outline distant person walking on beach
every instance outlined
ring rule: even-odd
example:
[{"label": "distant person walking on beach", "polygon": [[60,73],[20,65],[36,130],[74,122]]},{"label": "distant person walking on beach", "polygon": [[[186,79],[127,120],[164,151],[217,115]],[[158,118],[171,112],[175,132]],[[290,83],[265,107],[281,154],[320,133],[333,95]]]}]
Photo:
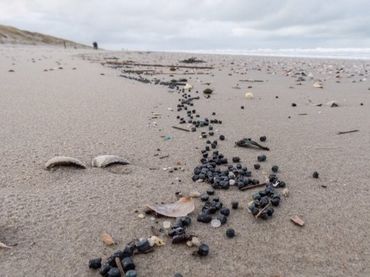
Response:
[{"label": "distant person walking on beach", "polygon": [[98,48],[98,43],[97,42],[93,42],[93,48],[97,50]]}]

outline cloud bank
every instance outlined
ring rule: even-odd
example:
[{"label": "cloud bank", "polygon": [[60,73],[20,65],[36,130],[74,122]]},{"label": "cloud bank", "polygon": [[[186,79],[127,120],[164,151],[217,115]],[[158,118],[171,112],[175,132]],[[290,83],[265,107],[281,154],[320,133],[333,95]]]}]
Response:
[{"label": "cloud bank", "polygon": [[0,24],[10,25],[20,28],[58,36],[88,44],[96,40],[103,47],[113,49],[183,50],[242,49],[265,48],[303,48],[326,47],[335,48],[370,47],[370,0],[326,0],[221,0],[55,0],[0,0]]}]

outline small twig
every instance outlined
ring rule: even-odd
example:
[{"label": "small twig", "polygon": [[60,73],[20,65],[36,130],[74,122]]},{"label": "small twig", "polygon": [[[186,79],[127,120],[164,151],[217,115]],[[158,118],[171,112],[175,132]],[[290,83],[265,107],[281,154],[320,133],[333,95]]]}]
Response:
[{"label": "small twig", "polygon": [[121,274],[121,276],[125,276],[125,273],[123,269],[122,264],[118,256],[117,258],[116,256],[115,261],[117,266]]},{"label": "small twig", "polygon": [[185,132],[190,132],[190,130],[188,129],[183,128],[175,126],[173,126],[171,127],[178,130],[187,131]]},{"label": "small twig", "polygon": [[158,158],[161,159],[168,158],[169,156],[170,155],[165,155]]},{"label": "small twig", "polygon": [[360,131],[356,129],[356,130],[345,131],[341,131],[336,134],[338,135],[346,134],[351,133],[358,132]]},{"label": "small twig", "polygon": [[266,183],[259,183],[261,184],[257,184],[249,186],[242,187],[240,190],[243,191],[259,187],[266,186]]},{"label": "small twig", "polygon": [[257,218],[266,210],[267,210],[267,209],[271,204],[271,202],[268,203],[270,204],[268,204],[254,217]]}]

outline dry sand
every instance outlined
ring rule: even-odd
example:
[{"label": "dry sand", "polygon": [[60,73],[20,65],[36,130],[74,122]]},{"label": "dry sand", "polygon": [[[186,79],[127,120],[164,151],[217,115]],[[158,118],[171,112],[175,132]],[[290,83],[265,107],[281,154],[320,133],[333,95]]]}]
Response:
[{"label": "dry sand", "polygon": [[[193,168],[198,164],[205,141],[199,138],[199,133],[188,133],[172,129],[176,123],[178,96],[163,86],[142,83],[120,77],[120,71],[99,64],[105,56],[150,63],[173,64],[192,55],[159,53],[99,52],[55,48],[0,46],[0,167],[0,241],[15,246],[11,249],[0,249],[0,276],[101,276],[87,267],[88,259],[96,257],[107,257],[133,239],[151,236],[150,225],[161,226],[164,219],[158,219],[158,225],[149,218],[139,219],[135,210],[142,211],[146,203],[175,201],[175,192],[205,191],[210,185],[193,183],[191,179]],[[190,231],[210,246],[210,256],[201,259],[190,255],[193,250],[184,245],[166,245],[149,254],[134,257],[139,276],[172,276],[177,272],[187,276],[370,276],[370,245],[369,241],[370,219],[369,167],[370,131],[370,95],[368,78],[369,62],[352,61],[197,55],[216,69],[202,71],[211,74],[184,75],[184,70],[176,70],[173,78],[186,78],[194,87],[193,94],[206,88],[205,81],[216,90],[210,99],[201,98],[194,106],[201,115],[210,117],[213,110],[224,123],[216,126],[216,136],[223,134],[227,137],[217,148],[228,157],[240,156],[244,164],[251,169],[261,151],[234,147],[234,142],[243,137],[267,136],[267,144],[271,149],[261,171],[253,174],[262,180],[274,164],[280,167],[279,177],[286,182],[290,192],[289,198],[283,200],[271,219],[265,221],[255,220],[246,208],[254,190],[241,192],[235,188],[216,192],[227,207],[234,200],[240,201],[241,209],[232,212],[226,225],[216,230],[195,220],[202,204],[197,200]],[[131,161],[131,165],[108,170],[89,167],[85,170],[61,169],[51,172],[44,170],[44,162],[56,155],[74,156],[88,164],[97,154],[118,154]],[[324,89],[313,88],[310,78],[298,86],[294,74],[305,70],[324,82]],[[103,230],[112,235],[118,244],[113,247],[104,246],[99,237]],[[291,223],[289,218],[297,213],[307,224],[302,228]],[[170,173],[162,168],[176,165],[178,161],[186,170]],[[225,238],[226,226],[233,227],[238,234],[233,240]],[[255,98],[249,101],[244,98],[245,91],[253,91]],[[335,99],[340,106],[332,109],[324,104]],[[335,133],[358,128],[358,133],[340,135]],[[262,83],[238,82],[242,79],[263,79]],[[157,75],[148,78],[173,79],[167,74]],[[315,169],[321,174],[319,180],[310,177]],[[153,112],[162,114],[160,119],[151,119]],[[168,159],[158,159],[158,147],[161,155],[169,155]],[[337,69],[342,67],[339,79],[335,78]],[[164,141],[164,135],[172,135],[172,140]],[[242,89],[232,89],[238,83]],[[158,68],[166,73],[169,68]],[[293,101],[298,107],[290,107]]]}]

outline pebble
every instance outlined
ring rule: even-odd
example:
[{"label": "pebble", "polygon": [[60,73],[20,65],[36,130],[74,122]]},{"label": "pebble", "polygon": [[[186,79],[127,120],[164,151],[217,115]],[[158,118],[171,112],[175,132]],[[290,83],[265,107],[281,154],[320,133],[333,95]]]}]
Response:
[{"label": "pebble", "polygon": [[272,171],[275,173],[278,172],[279,168],[279,167],[275,165],[275,166],[272,167]]},{"label": "pebble", "polygon": [[225,140],[225,136],[224,135],[220,135],[219,138],[221,141]]},{"label": "pebble", "polygon": [[232,238],[235,237],[235,230],[231,228],[230,228],[226,230],[226,235],[228,238]]},{"label": "pebble", "polygon": [[254,169],[258,170],[259,168],[260,170],[260,164],[254,164]]},{"label": "pebble", "polygon": [[173,276],[176,277],[183,277],[183,275],[179,273],[177,273]]},{"label": "pebble", "polygon": [[261,136],[260,139],[261,142],[265,142],[267,138],[265,137],[267,136]]}]

